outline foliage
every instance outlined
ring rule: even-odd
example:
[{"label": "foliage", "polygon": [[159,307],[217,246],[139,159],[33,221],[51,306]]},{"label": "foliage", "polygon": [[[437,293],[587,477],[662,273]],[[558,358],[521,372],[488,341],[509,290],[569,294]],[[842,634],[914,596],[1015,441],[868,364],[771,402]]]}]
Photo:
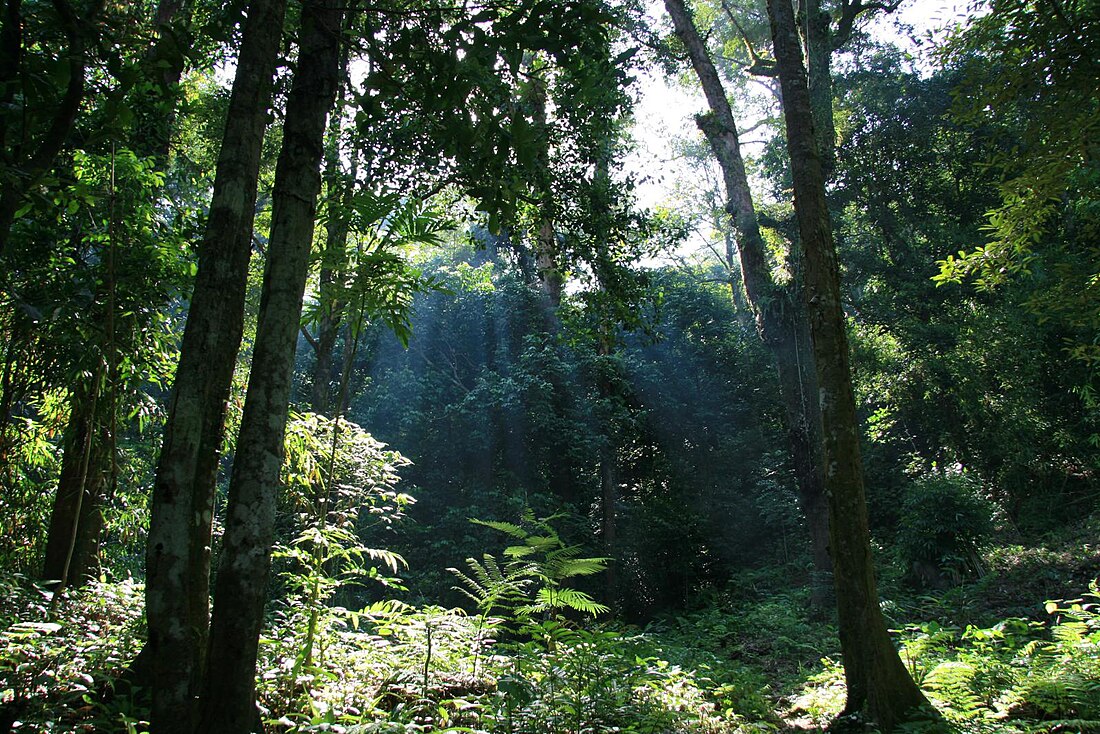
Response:
[{"label": "foliage", "polygon": [[901,517],[894,547],[903,566],[908,570],[913,581],[926,586],[941,586],[945,577],[956,583],[965,576],[983,573],[979,552],[992,539],[994,506],[979,493],[980,489],[975,481],[963,473],[944,472],[920,478],[909,485],[901,509]]},{"label": "foliage", "polygon": [[733,576],[725,589],[702,594],[695,598],[690,609],[681,613],[664,615],[649,625],[650,630],[692,652],[680,661],[684,666],[693,666],[711,656],[735,661],[763,672],[770,681],[783,688],[802,681],[816,666],[819,660],[835,649],[839,643],[834,622],[812,618],[808,588],[791,588],[790,579],[798,575],[799,569],[775,567],[742,571]]},{"label": "foliage", "polygon": [[[618,2],[530,2],[359,7],[349,29],[351,77],[331,134],[333,171],[319,221],[350,233],[317,256],[321,273],[302,317],[307,342],[327,328],[346,365],[347,420],[295,412],[288,426],[271,610],[261,647],[259,698],[274,729],[290,731],[725,732],[778,729],[775,699],[810,681],[789,712],[822,725],[844,701],[833,626],[808,614],[806,539],[783,444],[774,371],[730,288],[732,272],[637,264],[682,231],[637,211],[623,159],[637,41],[626,35],[641,8]],[[1049,623],[1032,624],[1034,601],[1080,587],[1097,569],[1097,334],[1096,3],[996,0],[955,34],[937,68],[917,69],[899,52],[863,41],[835,67],[838,156],[832,198],[850,313],[875,533],[888,560],[885,611],[905,632],[906,661],[949,720],[966,732],[1035,732],[1097,729],[1097,599],[1053,603]],[[23,190],[0,267],[0,599],[0,726],[16,716],[25,730],[140,730],[140,704],[109,690],[142,639],[138,585],[100,582],[52,598],[11,573],[37,573],[70,421],[97,394],[105,487],[104,579],[140,571],[150,485],[227,94],[209,67],[234,53],[237,6],[186,5],[191,15],[154,34],[149,3],[82,4],[100,14],[84,24],[87,90],[74,127],[47,168],[25,165],[50,123],[73,63],[55,16],[69,3],[22,0],[23,58],[0,71],[1,178]],[[738,1],[698,7],[728,63],[767,66],[761,25]],[[559,309],[547,309],[531,247],[546,223],[553,226],[553,267],[571,280]],[[769,256],[791,278],[788,208],[770,207]],[[139,154],[149,141],[125,132],[156,120],[175,128],[168,159]],[[789,176],[777,145],[749,165],[785,200]],[[164,92],[148,79],[178,61],[190,66],[180,89]],[[604,523],[604,467],[614,467],[614,543]],[[261,191],[255,247],[262,256],[270,214]],[[584,546],[612,556],[617,589],[601,588],[610,560],[587,556]],[[705,217],[722,214],[716,201],[692,201]],[[924,589],[889,582],[907,571]],[[157,34],[174,47],[147,54]],[[404,601],[371,602],[410,587]],[[509,537],[503,556],[481,553]]]},{"label": "foliage", "polygon": [[1062,3],[1052,12],[1035,3],[1022,0],[996,0],[986,12],[955,32],[940,52],[947,61],[965,67],[967,75],[958,90],[957,114],[964,123],[979,126],[992,122],[1021,126],[1019,142],[1001,151],[991,162],[1001,174],[1001,205],[988,214],[991,242],[971,252],[944,259],[941,279],[948,280],[970,275],[986,288],[1002,284],[1010,276],[1029,272],[1035,262],[1035,248],[1060,212],[1075,220],[1087,239],[1096,226],[1095,207],[1095,141],[1100,123],[1100,102],[1093,82],[1097,68],[1097,30],[1100,20],[1095,3],[1085,0]]},{"label": "foliage", "polygon": [[23,725],[50,732],[85,731],[90,727],[123,731],[139,723],[140,711],[131,708],[127,700],[118,698],[107,704],[114,682],[136,654],[143,639],[142,586],[130,580],[117,583],[96,582],[77,590],[65,590],[57,597],[28,583],[25,578],[6,576],[0,582],[0,593],[7,600],[0,619],[3,652],[0,656],[0,720],[23,721]]},{"label": "foliage", "polygon": [[[102,152],[75,151],[71,154],[64,177],[47,188],[53,206],[19,221],[9,244],[8,270],[0,297],[5,313],[2,323],[7,349],[0,442],[24,468],[2,479],[8,492],[18,493],[35,487],[45,497],[57,491],[56,476],[40,484],[34,480],[44,452],[56,452],[57,468],[69,438],[64,427],[70,415],[86,415],[94,405],[95,443],[109,444],[91,454],[99,459],[89,468],[88,477],[103,476],[110,490],[104,513],[105,529],[116,559],[133,568],[145,519],[143,488],[151,482],[150,438],[160,429],[163,410],[159,400],[170,382],[175,366],[175,346],[180,327],[176,305],[190,278],[191,256],[184,243],[193,230],[195,210],[184,205],[170,211],[163,200],[164,176],[153,161],[123,147]],[[42,548],[29,544],[21,570],[37,572]],[[30,541],[45,540],[45,521],[25,537]]]},{"label": "foliage", "polygon": [[[1091,731],[1100,723],[1100,620],[1096,581],[1084,598],[1068,602],[1054,601],[1045,604],[1050,620],[1046,623],[1011,617],[988,627],[969,625],[962,629],[931,622],[906,626],[900,651],[911,673],[947,722],[961,732],[1022,732]],[[836,714],[843,702],[843,670],[827,659],[822,672],[810,678],[795,703],[796,710],[820,722]]]},{"label": "foliage", "polygon": [[280,603],[280,614],[287,633],[280,642],[297,647],[289,677],[308,694],[312,679],[324,670],[324,646],[316,650],[317,642],[325,639],[324,630],[338,621],[345,610],[329,606],[338,593],[371,578],[388,585],[398,585],[398,580],[378,572],[381,565],[394,575],[406,562],[392,551],[367,546],[362,539],[367,533],[388,527],[402,516],[405,507],[414,501],[409,495],[396,491],[397,470],[409,462],[397,452],[388,450],[356,424],[311,413],[295,414],[289,420],[285,436],[286,456],[283,469],[287,480],[287,501],[295,515],[291,542],[275,547],[272,557],[287,562],[282,575],[288,594]]},{"label": "foliage", "polygon": [[967,75],[954,65],[921,75],[895,51],[878,50],[860,57],[849,72],[836,76],[839,109],[838,185],[834,198],[838,246],[846,271],[847,297],[854,318],[853,360],[857,397],[868,428],[865,449],[872,523],[885,538],[893,534],[906,493],[905,478],[958,464],[975,477],[1011,522],[1026,531],[1051,529],[1090,512],[1095,495],[1090,487],[1096,453],[1090,442],[1095,423],[1075,392],[1090,380],[1087,365],[1066,360],[1065,346],[1080,333],[1059,318],[1038,318],[1029,301],[1048,291],[1049,281],[1013,279],[993,293],[952,285],[936,286],[937,261],[981,239],[985,212],[997,204],[997,174],[984,163],[1013,139],[1014,132],[999,123],[970,127],[953,116],[954,94]]},{"label": "foliage", "polygon": [[293,731],[312,731],[337,724],[359,732],[402,732],[446,729],[521,734],[540,732],[662,732],[709,733],[771,730],[771,725],[755,723],[768,707],[759,696],[759,681],[746,671],[715,658],[693,669],[674,662],[687,651],[653,636],[619,629],[575,629],[555,621],[540,622],[536,639],[509,645],[484,637],[475,622],[459,611],[432,607],[415,608],[387,601],[347,616],[344,625],[329,632],[329,665],[342,672],[319,680],[306,713],[288,711],[285,691],[276,686],[290,662],[269,657],[281,643],[269,638],[262,651],[261,701],[271,716]]},{"label": "foliage", "polygon": [[[622,350],[602,356],[569,298],[563,305],[560,339],[539,333],[545,320],[536,294],[523,283],[508,259],[490,243],[486,251],[444,253],[435,266],[452,294],[424,294],[415,302],[414,337],[408,350],[379,332],[356,372],[370,374],[350,412],[416,462],[404,475],[421,500],[393,546],[418,570],[408,581],[416,599],[460,603],[449,591],[454,581],[440,570],[477,556],[492,542],[489,528],[469,525],[468,517],[517,517],[528,505],[540,516],[572,511],[558,528],[565,543],[594,543],[593,528],[599,527],[598,482],[601,451],[614,431],[615,459],[620,474],[616,574],[625,593],[617,600],[626,618],[642,620],[682,604],[695,588],[724,581],[730,570],[766,557],[798,557],[804,549],[788,466],[775,448],[780,436],[773,378],[756,338],[738,323],[726,290],[704,282],[704,275],[663,270],[652,273],[645,319],[653,324],[652,334],[624,334]],[[609,399],[600,396],[599,380],[613,379],[616,394]],[[473,270],[491,276],[491,281],[461,279]]]},{"label": "foliage", "polygon": [[49,419],[49,412],[43,409],[43,420],[28,417],[8,420],[0,430],[4,447],[4,465],[0,472],[0,516],[6,518],[5,526],[8,531],[0,535],[0,567],[9,572],[29,574],[35,573],[41,562],[42,546],[35,541],[48,522],[50,503],[60,465],[58,448],[51,440],[61,429],[55,422],[57,418]]},{"label": "foliage", "polygon": [[987,11],[965,26],[957,28],[940,51],[943,62],[960,66],[965,75],[957,90],[956,118],[972,129],[994,127],[1008,131],[987,162],[997,177],[998,203],[989,210],[982,243],[941,259],[938,282],[974,281],[980,289],[993,290],[1013,281],[1024,281],[1034,288],[1027,306],[1043,321],[1052,320],[1066,330],[1065,352],[1089,371],[1077,387],[1086,409],[1095,421],[1097,364],[1100,357],[1100,310],[1096,308],[1098,290],[1097,243],[1100,232],[1100,182],[1097,141],[1100,137],[1100,99],[1095,82],[1099,67],[1100,8],[1091,0],[1060,1],[1052,6],[1021,0],[993,0]]}]

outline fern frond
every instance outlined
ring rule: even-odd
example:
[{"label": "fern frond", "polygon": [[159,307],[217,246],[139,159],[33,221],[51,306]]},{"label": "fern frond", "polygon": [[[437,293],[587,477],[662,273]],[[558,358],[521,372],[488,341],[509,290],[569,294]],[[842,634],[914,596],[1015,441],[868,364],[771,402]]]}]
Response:
[{"label": "fern frond", "polygon": [[[447,570],[455,576],[463,586],[452,586],[453,589],[462,593],[476,603],[480,604],[482,599],[487,595],[486,589],[473,578],[456,568],[448,568]],[[472,559],[467,560],[472,561]]]},{"label": "fern frond", "polygon": [[471,518],[470,522],[497,530],[520,540],[525,540],[529,534],[521,526],[511,523],[500,521],[489,521]]},{"label": "fern frond", "polygon": [[593,575],[605,571],[607,566],[608,558],[596,557],[582,558],[569,559],[556,566],[554,570],[556,578],[563,579],[578,576],[582,576]]},{"label": "fern frond", "polygon": [[585,593],[571,588],[540,588],[537,593],[535,601],[528,607],[531,614],[559,609],[569,609],[593,616],[610,611],[608,607],[595,601],[592,597]]}]

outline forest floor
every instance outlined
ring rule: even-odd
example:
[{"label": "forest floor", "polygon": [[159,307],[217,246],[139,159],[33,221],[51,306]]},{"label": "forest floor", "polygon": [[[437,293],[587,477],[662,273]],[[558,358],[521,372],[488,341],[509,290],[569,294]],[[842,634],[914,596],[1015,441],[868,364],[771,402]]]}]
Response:
[{"label": "forest floor", "polygon": [[[792,583],[796,570],[771,568],[739,573],[726,589],[696,596],[689,609],[662,617],[641,629],[607,621],[591,626],[547,620],[512,629],[503,617],[477,618],[459,610],[381,603],[355,613],[332,609],[324,617],[311,664],[302,665],[307,610],[287,604],[274,617],[261,649],[259,698],[272,732],[510,732],[686,734],[823,731],[843,704],[844,690],[836,633],[827,613],[810,613],[805,589]],[[917,590],[907,587],[898,571],[882,569],[883,609],[895,631],[903,659],[928,696],[957,730],[979,734],[1100,732],[1100,599],[1096,585],[1100,570],[1100,534],[1095,521],[1032,542],[998,546],[984,552],[981,576],[957,579],[948,588]],[[102,584],[55,600],[20,578],[1,578],[3,651],[0,655],[0,731],[145,731],[141,701],[103,695],[142,644],[141,586],[131,581]]]}]

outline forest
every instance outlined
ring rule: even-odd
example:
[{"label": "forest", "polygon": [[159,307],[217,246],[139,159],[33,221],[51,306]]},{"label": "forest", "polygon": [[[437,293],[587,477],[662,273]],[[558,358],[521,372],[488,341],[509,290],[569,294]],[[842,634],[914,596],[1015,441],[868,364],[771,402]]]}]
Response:
[{"label": "forest", "polygon": [[1093,0],[323,0],[4,0],[0,29],[0,654],[0,732],[632,734],[752,734],[814,732],[1100,734],[1100,2]]}]

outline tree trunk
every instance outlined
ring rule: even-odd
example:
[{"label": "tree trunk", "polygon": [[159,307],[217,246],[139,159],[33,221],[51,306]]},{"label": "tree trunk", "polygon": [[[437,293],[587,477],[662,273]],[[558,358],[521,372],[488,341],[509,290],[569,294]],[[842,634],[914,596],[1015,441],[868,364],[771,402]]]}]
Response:
[{"label": "tree trunk", "polygon": [[601,531],[605,555],[609,558],[606,573],[606,600],[609,607],[618,609],[617,529],[619,492],[620,482],[617,445],[619,432],[618,419],[614,405],[617,394],[617,383],[609,373],[613,342],[611,330],[601,326],[598,345],[598,353],[601,359],[598,366],[597,387],[600,399],[607,405],[605,426],[606,440],[600,451]]},{"label": "tree trunk", "polygon": [[887,733],[916,714],[915,709],[929,704],[907,672],[890,639],[879,605],[871,551],[859,445],[860,434],[851,382],[848,347],[840,296],[839,273],[825,194],[825,177],[816,148],[811,100],[790,0],[768,0],[768,10],[781,87],[797,213],[805,257],[806,298],[820,390],[826,466],[825,484],[828,497],[840,636],[848,690],[846,713],[867,712]]},{"label": "tree trunk", "polygon": [[684,43],[712,112],[696,118],[720,165],[728,200],[725,207],[732,220],[746,295],[754,313],[758,333],[771,352],[776,364],[792,461],[802,510],[808,527],[813,565],[812,602],[822,606],[828,598],[832,568],[828,545],[828,522],[823,491],[824,462],[820,446],[820,412],[816,398],[817,384],[804,307],[799,296],[800,283],[782,289],[772,278],[739,145],[736,123],[719,76],[683,0],[665,0],[665,5],[678,35]]},{"label": "tree trunk", "polygon": [[[340,127],[338,122],[331,127],[325,151],[325,186],[330,208],[325,229],[325,245],[322,253],[318,294],[319,302],[319,317],[316,337],[310,340],[315,358],[312,374],[311,407],[313,412],[322,415],[330,415],[332,399],[333,359],[339,331],[347,304],[344,298],[343,283],[348,266],[347,245],[350,228],[350,208],[355,185],[357,159],[353,158],[351,172],[344,172],[341,160]],[[347,81],[348,57],[346,50],[341,57],[341,96]]]},{"label": "tree trunk", "polygon": [[187,321],[153,493],[146,563],[146,600],[153,679],[152,728],[160,734],[192,732],[195,700],[203,672],[208,624],[210,548],[214,497],[226,408],[243,329],[244,304],[261,147],[272,95],[272,82],[282,30],[286,0],[253,0],[249,5],[205,233],[199,252],[199,266]]},{"label": "tree trunk", "polygon": [[217,580],[209,650],[209,659],[199,732],[226,734],[250,731],[255,718],[254,697],[257,650],[266,596],[285,431],[299,321],[314,229],[326,117],[334,103],[340,70],[339,57],[343,9],[330,0],[307,0],[302,11],[297,68],[287,102],[282,149],[276,168],[272,223],[252,367],[230,485],[224,542]]},{"label": "tree trunk", "polygon": [[96,572],[102,518],[101,505],[107,481],[107,472],[103,465],[110,461],[109,442],[103,435],[98,396],[99,389],[97,376],[89,380],[90,388],[75,390],[71,398],[71,414],[65,435],[61,469],[49,525],[42,578],[54,584],[57,588],[79,586]]},{"label": "tree trunk", "polygon": [[833,94],[831,70],[832,41],[831,36],[831,16],[820,8],[820,0],[800,0],[798,22],[806,57],[809,94],[814,120],[815,138],[824,174],[827,178],[831,176],[835,166],[835,125],[833,113]]}]

